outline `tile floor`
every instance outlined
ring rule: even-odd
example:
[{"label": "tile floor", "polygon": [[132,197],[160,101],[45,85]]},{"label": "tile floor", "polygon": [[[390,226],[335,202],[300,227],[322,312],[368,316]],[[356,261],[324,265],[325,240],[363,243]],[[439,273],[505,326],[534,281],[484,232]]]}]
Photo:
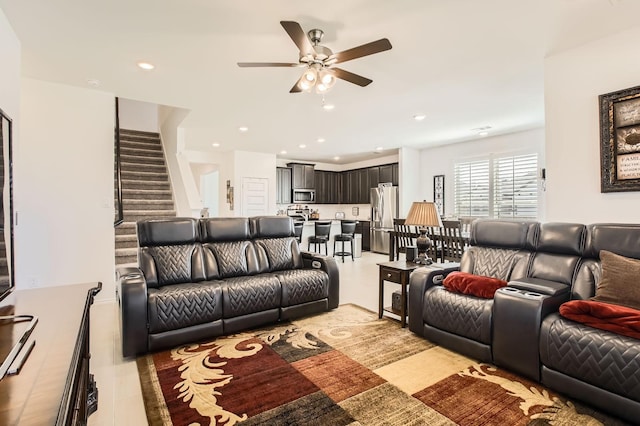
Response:
[{"label": "tile floor", "polygon": [[[116,425],[120,426],[131,425],[137,426],[147,424],[138,377],[136,364],[133,358],[123,359],[121,352],[117,306],[115,302],[95,303],[91,311],[91,370],[95,377],[99,390],[99,410],[89,417],[89,426]],[[388,261],[388,256],[364,251],[362,257],[354,259],[346,258],[344,264],[336,257],[340,273],[340,304],[353,303],[375,312],[378,308],[378,270],[377,263]],[[392,291],[400,288],[395,284],[389,282],[385,288],[385,307],[390,304]]]}]

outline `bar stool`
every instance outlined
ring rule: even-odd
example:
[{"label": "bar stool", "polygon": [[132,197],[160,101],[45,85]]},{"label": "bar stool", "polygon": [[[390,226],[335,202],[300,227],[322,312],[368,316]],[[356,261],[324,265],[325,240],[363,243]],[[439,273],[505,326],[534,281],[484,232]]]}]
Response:
[{"label": "bar stool", "polygon": [[304,222],[300,222],[296,221],[295,223],[294,221],[294,236],[297,241],[299,244],[301,243],[303,227],[304,226]]},{"label": "bar stool", "polygon": [[[310,248],[313,243],[315,252],[321,253],[321,248],[320,244],[324,244],[325,250],[325,255],[329,254],[328,253],[328,243],[331,226],[331,222],[315,222],[314,227],[315,235],[309,237],[308,250],[312,250]],[[316,250],[317,246],[320,250]]]},{"label": "bar stool", "polygon": [[[334,258],[337,255],[342,257],[342,261],[344,264],[344,257],[347,255],[351,255],[353,262],[354,260],[354,236],[357,222],[354,220],[342,220],[341,223],[341,233],[335,236],[334,241],[333,254]],[[345,242],[350,242],[351,246],[351,251],[349,252],[344,251]],[[341,242],[342,246],[342,251],[336,253],[336,242]]]}]

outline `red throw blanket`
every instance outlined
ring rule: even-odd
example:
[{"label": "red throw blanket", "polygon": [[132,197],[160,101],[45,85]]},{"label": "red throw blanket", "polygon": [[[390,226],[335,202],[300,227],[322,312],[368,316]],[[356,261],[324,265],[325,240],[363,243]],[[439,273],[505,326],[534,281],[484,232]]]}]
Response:
[{"label": "red throw blanket", "polygon": [[460,272],[456,271],[449,274],[443,281],[443,286],[448,290],[453,292],[476,296],[477,297],[490,299],[494,297],[496,290],[507,285],[506,281],[495,278],[470,274],[471,273]]},{"label": "red throw blanket", "polygon": [[613,304],[588,300],[573,300],[560,305],[559,314],[568,319],[596,328],[635,338],[640,340],[640,310]]}]

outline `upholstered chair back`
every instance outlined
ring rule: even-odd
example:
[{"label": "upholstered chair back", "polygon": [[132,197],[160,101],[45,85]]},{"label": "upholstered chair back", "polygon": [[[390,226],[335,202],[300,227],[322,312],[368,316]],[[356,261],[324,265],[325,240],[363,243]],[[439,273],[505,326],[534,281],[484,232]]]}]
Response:
[{"label": "upholstered chair back", "polygon": [[492,277],[508,281],[526,276],[528,263],[536,241],[538,226],[538,222],[513,222],[501,220],[485,219],[480,219],[473,222],[471,226],[470,241],[471,246],[464,253],[461,260],[460,270],[463,272]]},{"label": "upholstered chair back", "polygon": [[264,217],[252,217],[250,221],[252,235],[255,239],[255,247],[261,272],[267,271],[271,272],[276,271],[302,268],[303,264],[302,257],[299,247],[294,234],[294,224],[292,219],[288,217]]},{"label": "upholstered chair back", "polygon": [[587,235],[583,258],[580,263],[572,288],[571,299],[587,299],[594,296],[596,288],[601,279],[602,271],[599,256],[601,250],[606,250],[629,258],[640,259],[640,225],[634,224],[618,224],[592,224],[587,227]]},{"label": "upholstered chair back", "polygon": [[583,255],[587,236],[587,230],[585,225],[569,223],[551,223],[540,224],[535,253],[532,259],[528,274],[528,278],[540,279],[560,283],[567,286],[571,286],[581,257]]},{"label": "upholstered chair back", "polygon": [[201,239],[203,244],[205,271],[207,280],[246,275],[253,275],[260,272],[257,256],[252,242],[248,218],[210,218],[201,220]]},{"label": "upholstered chair back", "polygon": [[141,221],[137,223],[137,230],[139,246],[138,255],[138,260],[140,268],[144,274],[147,286],[152,288],[172,284],[204,281],[203,257],[197,220],[190,218],[177,218],[175,219]]}]

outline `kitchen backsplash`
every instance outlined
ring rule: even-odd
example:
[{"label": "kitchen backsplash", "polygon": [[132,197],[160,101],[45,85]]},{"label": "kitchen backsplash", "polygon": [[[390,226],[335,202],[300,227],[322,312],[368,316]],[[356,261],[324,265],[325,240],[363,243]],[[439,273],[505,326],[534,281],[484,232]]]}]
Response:
[{"label": "kitchen backsplash", "polygon": [[[345,219],[350,219],[371,220],[371,212],[369,204],[308,204],[306,205],[301,203],[302,207],[306,206],[313,211],[318,211],[320,219],[334,219],[337,212],[344,212]],[[281,214],[286,215],[287,208],[293,204],[284,204],[282,205],[277,205],[277,210],[281,212]],[[354,208],[359,209],[357,216],[355,215]]]}]

